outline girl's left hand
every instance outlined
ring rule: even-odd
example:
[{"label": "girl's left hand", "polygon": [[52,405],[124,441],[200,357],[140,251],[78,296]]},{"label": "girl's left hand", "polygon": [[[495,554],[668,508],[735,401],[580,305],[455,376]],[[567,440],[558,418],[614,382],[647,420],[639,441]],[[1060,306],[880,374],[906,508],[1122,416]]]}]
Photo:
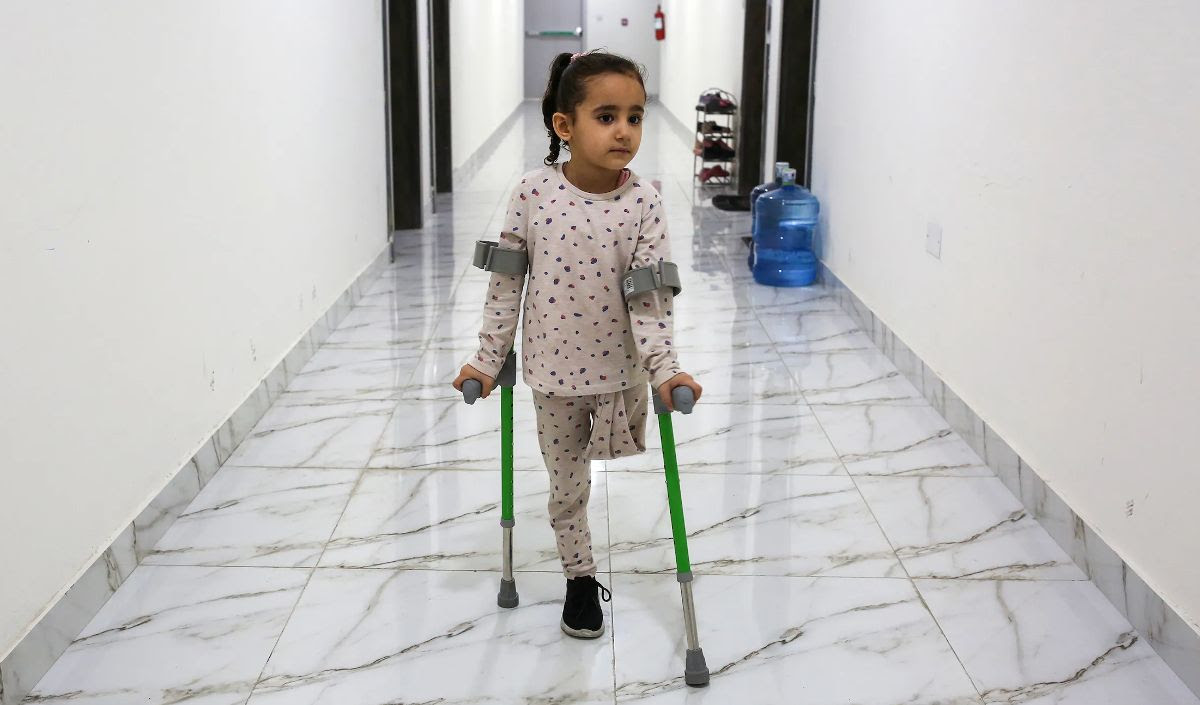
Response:
[{"label": "girl's left hand", "polygon": [[682,386],[686,386],[692,389],[696,401],[700,400],[702,392],[702,387],[691,375],[681,372],[668,380],[661,385],[658,390],[660,397],[670,411],[674,411],[672,399],[672,391],[675,387]]}]

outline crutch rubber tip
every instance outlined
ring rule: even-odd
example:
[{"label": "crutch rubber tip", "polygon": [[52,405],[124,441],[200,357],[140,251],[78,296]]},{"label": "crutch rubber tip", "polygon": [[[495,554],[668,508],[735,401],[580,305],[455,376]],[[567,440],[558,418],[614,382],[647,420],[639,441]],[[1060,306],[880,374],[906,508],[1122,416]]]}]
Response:
[{"label": "crutch rubber tip", "polygon": [[694,650],[688,650],[686,654],[685,669],[685,682],[688,686],[697,687],[701,687],[709,685],[710,675],[702,649],[698,648]]},{"label": "crutch rubber tip", "polygon": [[515,580],[505,580],[502,578],[500,584],[500,589],[498,594],[497,605],[503,608],[514,608],[518,606],[519,602],[519,598],[515,584]]}]

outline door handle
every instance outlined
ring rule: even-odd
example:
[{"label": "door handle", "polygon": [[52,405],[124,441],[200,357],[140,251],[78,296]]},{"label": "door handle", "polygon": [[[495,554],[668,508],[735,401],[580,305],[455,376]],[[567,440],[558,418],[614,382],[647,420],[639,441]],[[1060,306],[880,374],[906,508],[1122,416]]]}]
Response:
[{"label": "door handle", "polygon": [[531,38],[554,38],[573,37],[577,38],[582,36],[583,32],[582,27],[577,27],[572,30],[558,30],[526,31],[525,36]]}]

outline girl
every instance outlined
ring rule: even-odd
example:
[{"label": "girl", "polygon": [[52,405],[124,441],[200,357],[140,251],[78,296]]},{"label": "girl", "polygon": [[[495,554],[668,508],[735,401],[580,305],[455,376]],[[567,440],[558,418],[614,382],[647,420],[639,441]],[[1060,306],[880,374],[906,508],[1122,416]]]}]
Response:
[{"label": "girl", "polygon": [[[625,167],[639,151],[646,98],[641,71],[629,59],[602,52],[559,55],[553,62],[541,109],[551,144],[545,167],[526,174],[513,191],[499,248],[526,252],[528,260],[528,288],[524,276],[492,273],[478,351],[452,383],[458,391],[466,379],[478,379],[487,398],[514,340],[523,291],[524,328],[521,352],[523,379],[533,391],[541,451],[550,477],[549,513],[567,583],[561,629],[578,638],[598,638],[605,629],[598,591],[609,592],[596,582],[587,512],[591,485],[590,460],[621,458],[643,452],[649,384],[670,408],[672,388],[688,385],[699,400],[702,387],[679,368],[672,344],[672,289],[662,288],[622,297],[621,279],[627,271],[669,259],[669,241],[660,195]],[[560,149],[567,148],[572,159],[559,165]]]}]

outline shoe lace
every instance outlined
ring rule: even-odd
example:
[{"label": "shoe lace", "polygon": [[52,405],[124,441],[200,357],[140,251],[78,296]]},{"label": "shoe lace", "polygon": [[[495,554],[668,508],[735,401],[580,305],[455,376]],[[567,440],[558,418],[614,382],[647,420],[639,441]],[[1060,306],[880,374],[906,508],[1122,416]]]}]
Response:
[{"label": "shoe lace", "polygon": [[596,580],[594,576],[585,576],[584,579],[599,588],[600,594],[600,599],[606,602],[611,602],[611,594],[610,590]]},{"label": "shoe lace", "polygon": [[600,591],[601,595],[601,599],[605,602],[611,602],[611,592],[604,586],[597,581],[596,580],[596,584]]}]

